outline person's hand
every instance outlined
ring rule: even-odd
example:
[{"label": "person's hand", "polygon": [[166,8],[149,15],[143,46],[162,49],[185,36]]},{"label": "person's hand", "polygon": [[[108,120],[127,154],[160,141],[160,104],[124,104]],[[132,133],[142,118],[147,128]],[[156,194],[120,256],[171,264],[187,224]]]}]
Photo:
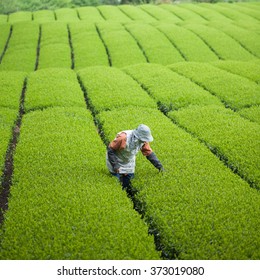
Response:
[{"label": "person's hand", "polygon": [[159,169],[158,167],[159,173],[162,173],[162,175],[165,171],[166,170],[162,167],[160,167]]}]

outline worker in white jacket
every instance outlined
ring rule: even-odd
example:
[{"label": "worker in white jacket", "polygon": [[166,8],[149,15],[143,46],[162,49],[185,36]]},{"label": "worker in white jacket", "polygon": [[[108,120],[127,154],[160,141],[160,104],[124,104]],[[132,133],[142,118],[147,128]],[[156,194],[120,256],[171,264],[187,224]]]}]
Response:
[{"label": "worker in white jacket", "polygon": [[111,174],[117,177],[120,181],[124,190],[130,188],[130,180],[134,177],[135,167],[135,163],[136,155],[140,149],[142,153],[159,171],[164,171],[163,167],[161,163],[158,159],[148,143],[154,141],[149,127],[141,123],[136,129],[132,130],[128,130],[122,131],[117,134],[115,139],[111,142],[107,148],[107,158],[106,160],[107,166]]}]

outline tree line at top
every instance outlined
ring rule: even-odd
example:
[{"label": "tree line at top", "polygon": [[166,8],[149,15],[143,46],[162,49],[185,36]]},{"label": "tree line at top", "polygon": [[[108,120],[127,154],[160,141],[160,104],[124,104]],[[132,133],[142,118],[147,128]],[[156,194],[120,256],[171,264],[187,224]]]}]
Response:
[{"label": "tree line at top", "polygon": [[[151,3],[158,4],[162,3],[187,2],[209,2],[214,3],[212,2],[228,1],[226,0],[0,0],[0,14],[8,14],[13,12],[22,11],[34,11],[39,10],[48,9],[52,10],[60,8],[72,8],[84,6],[112,5],[129,4],[144,4]],[[232,1],[242,1],[240,0],[228,0],[229,2]]]}]

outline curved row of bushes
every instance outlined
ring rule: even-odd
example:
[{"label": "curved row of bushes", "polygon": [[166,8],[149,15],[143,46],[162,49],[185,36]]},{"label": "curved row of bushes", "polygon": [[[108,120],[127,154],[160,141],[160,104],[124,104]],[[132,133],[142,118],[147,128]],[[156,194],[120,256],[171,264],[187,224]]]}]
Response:
[{"label": "curved row of bushes", "polygon": [[124,71],[132,77],[154,98],[161,109],[163,111],[166,113],[171,110],[175,110],[192,105],[204,105],[215,104],[222,105],[221,101],[216,97],[211,94],[206,90],[193,82],[187,78],[172,71],[167,67],[162,66],[157,64],[137,64],[139,65],[134,65],[123,68]]},{"label": "curved row of bushes", "polygon": [[14,126],[18,116],[21,94],[22,93],[25,76],[27,74],[20,72],[8,72],[2,71],[4,72],[0,72],[0,82],[1,86],[0,103],[0,155],[0,193],[2,192],[3,174],[5,167],[6,153],[8,152],[9,144],[12,138],[12,130]]},{"label": "curved row of bushes", "polygon": [[227,107],[237,110],[259,104],[260,102],[259,89],[259,85],[243,77],[229,73],[226,71],[217,68],[209,64],[204,64],[192,62],[190,63],[180,63],[169,66],[172,70],[178,73],[187,77],[215,95],[225,103]]},{"label": "curved row of bushes", "polygon": [[229,109],[222,107],[213,105],[209,106],[204,106],[200,105],[198,106],[192,107],[174,112],[170,112],[169,116],[173,118],[176,122],[201,139],[206,142],[207,146],[220,157],[224,157],[227,165],[233,170],[238,173],[253,186],[259,189],[260,187],[259,159],[260,149],[259,145],[260,131],[260,125],[245,119]]},{"label": "curved row of bushes", "polygon": [[29,72],[34,71],[36,63],[37,51],[39,36],[39,25],[36,23],[26,22],[22,24],[17,23],[12,26],[12,31],[10,39],[8,42],[7,48],[2,58],[0,66],[0,71],[12,71],[12,70],[16,71],[20,71]]},{"label": "curved row of bushes", "polygon": [[97,30],[97,26],[93,23],[79,22],[81,23],[70,23],[69,26],[71,37],[73,41],[74,65],[75,68],[78,69],[83,68],[89,66],[94,66],[98,65],[109,66],[109,61],[105,46],[104,45]]},{"label": "curved row of bushes", "polygon": [[[162,23],[151,24],[137,23],[129,23],[125,25],[113,22],[100,22],[93,24],[81,21],[77,23],[53,22],[39,24],[32,22],[21,23],[12,25],[6,24],[0,26],[4,29],[0,35],[1,59],[0,70],[33,71],[38,68],[57,67],[74,68],[78,69],[98,65],[108,65],[120,68],[126,66],[145,62],[156,63],[166,65],[178,62],[192,61],[199,62],[208,62],[221,61],[218,59],[233,60],[257,61],[260,56],[258,42],[258,34],[251,32],[248,36],[248,40],[243,42],[244,48],[234,39],[219,30],[205,26],[179,26]],[[188,29],[199,30],[198,35],[204,28],[207,34],[202,39]],[[207,41],[213,29],[217,32],[211,41]],[[238,28],[241,39],[245,30]],[[217,33],[221,33],[224,37],[219,41],[220,37]],[[226,47],[227,43],[234,51]],[[188,42],[193,41],[192,48]],[[235,51],[236,47],[240,50]]]}]

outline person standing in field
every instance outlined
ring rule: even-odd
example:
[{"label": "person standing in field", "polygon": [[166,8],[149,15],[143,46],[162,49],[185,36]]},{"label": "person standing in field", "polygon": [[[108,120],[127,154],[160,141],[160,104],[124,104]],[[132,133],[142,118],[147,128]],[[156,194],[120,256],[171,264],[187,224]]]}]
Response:
[{"label": "person standing in field", "polygon": [[136,154],[138,153],[139,149],[145,157],[160,171],[165,171],[161,163],[155,154],[148,143],[154,141],[149,127],[141,123],[136,129],[132,130],[128,130],[122,131],[118,133],[113,141],[108,145],[107,150],[106,162],[108,169],[112,175],[117,177],[120,181],[122,188],[128,190],[131,185],[131,180],[134,176],[135,168]]}]

